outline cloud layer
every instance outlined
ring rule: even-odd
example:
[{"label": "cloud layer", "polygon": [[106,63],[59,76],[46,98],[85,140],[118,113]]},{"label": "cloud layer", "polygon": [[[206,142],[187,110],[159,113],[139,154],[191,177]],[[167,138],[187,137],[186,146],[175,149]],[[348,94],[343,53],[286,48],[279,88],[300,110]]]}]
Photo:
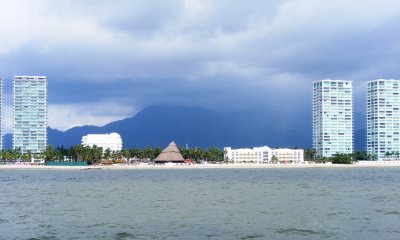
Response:
[{"label": "cloud layer", "polygon": [[[6,78],[6,89],[10,93],[12,75],[47,75],[49,83],[49,126],[65,129],[73,125],[93,124],[100,125],[113,120],[129,116],[148,105],[163,103],[193,105],[222,109],[241,108],[258,105],[287,112],[302,110],[307,111],[311,108],[311,82],[324,78],[355,80],[356,111],[362,112],[365,81],[378,78],[399,78],[400,70],[400,34],[397,29],[400,24],[400,2],[392,0],[359,0],[345,1],[295,0],[269,1],[257,0],[249,1],[205,0],[134,1],[128,0],[115,1],[23,0],[3,0],[0,7],[0,74]],[[63,116],[61,120],[53,116]]]}]

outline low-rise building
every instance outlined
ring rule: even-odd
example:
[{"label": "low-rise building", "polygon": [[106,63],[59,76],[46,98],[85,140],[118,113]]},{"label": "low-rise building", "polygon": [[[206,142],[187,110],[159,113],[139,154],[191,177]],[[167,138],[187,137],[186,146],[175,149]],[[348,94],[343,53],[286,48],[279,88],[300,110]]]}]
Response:
[{"label": "low-rise building", "polygon": [[225,147],[224,150],[225,159],[230,160],[236,163],[271,163],[275,162],[286,163],[299,163],[304,162],[304,149],[290,149],[286,148],[278,149],[273,149],[264,145],[263,147],[255,147],[251,149],[249,148],[233,149],[230,147]]},{"label": "low-rise building", "polygon": [[88,146],[92,147],[95,146],[103,148],[103,151],[107,150],[105,149],[109,149],[112,151],[118,151],[122,150],[122,141],[121,136],[117,133],[112,133],[108,134],[89,134],[85,136],[82,137],[82,145],[84,146]]}]

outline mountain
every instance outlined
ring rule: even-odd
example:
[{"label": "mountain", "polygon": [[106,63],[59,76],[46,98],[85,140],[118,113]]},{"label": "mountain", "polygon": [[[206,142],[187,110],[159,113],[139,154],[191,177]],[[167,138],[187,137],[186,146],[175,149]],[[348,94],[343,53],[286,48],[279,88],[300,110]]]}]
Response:
[{"label": "mountain", "polygon": [[[163,147],[173,140],[181,147],[187,144],[191,147],[199,146],[205,148],[212,146],[222,148],[226,146],[237,147],[269,146],[274,147],[292,147],[311,148],[311,112],[304,112],[288,114],[267,109],[259,108],[227,112],[216,112],[209,109],[198,107],[168,106],[152,106],[144,109],[132,117],[110,123],[102,127],[88,126],[74,127],[64,132],[48,127],[48,143],[54,146],[70,147],[74,145],[80,144],[82,136],[92,133],[93,134],[117,132],[122,136],[124,148],[155,146]],[[11,146],[11,135],[7,134],[4,138],[6,148]],[[363,137],[363,130],[357,130],[355,134],[356,140]],[[356,145],[357,149],[362,146]]]},{"label": "mountain", "polygon": [[366,134],[365,129],[358,129],[360,130],[355,130],[354,135],[354,147],[356,150],[365,151],[366,149]]},{"label": "mountain", "polygon": [[8,134],[10,133],[6,134],[3,137],[3,148],[6,149],[11,149],[12,147],[12,134]]}]

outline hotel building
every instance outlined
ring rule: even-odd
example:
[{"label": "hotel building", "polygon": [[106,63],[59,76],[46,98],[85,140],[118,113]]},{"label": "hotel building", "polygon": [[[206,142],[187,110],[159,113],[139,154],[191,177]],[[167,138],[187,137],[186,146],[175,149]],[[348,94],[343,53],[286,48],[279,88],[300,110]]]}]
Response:
[{"label": "hotel building", "polygon": [[103,153],[106,149],[110,149],[112,151],[118,151],[122,150],[122,141],[121,136],[117,133],[112,133],[108,134],[90,134],[83,136],[81,142],[83,146],[88,146],[92,147],[95,146],[103,148]]},{"label": "hotel building", "polygon": [[322,80],[313,83],[313,147],[316,151],[316,155],[319,157],[331,157],[337,153],[344,153],[349,154],[353,152],[353,137],[353,106],[352,85],[352,81],[336,80]]},{"label": "hotel building", "polygon": [[247,148],[235,149],[230,148],[232,147],[224,147],[224,158],[232,161],[235,163],[273,163],[273,156],[278,162],[293,163],[299,163],[304,162],[304,149],[286,149],[288,148],[280,149],[273,149],[266,146],[261,147],[255,147],[251,149]]},{"label": "hotel building", "polygon": [[47,143],[47,80],[45,76],[15,76],[13,80],[13,148],[15,149],[19,148],[22,153],[30,152],[33,153],[40,153],[45,150]]},{"label": "hotel building", "polygon": [[373,160],[381,160],[397,158],[399,157],[400,145],[400,125],[399,127],[400,119],[400,93],[399,88],[400,80],[391,80],[379,79],[367,82],[367,104],[366,108],[367,112],[366,116],[367,152],[371,156]]}]

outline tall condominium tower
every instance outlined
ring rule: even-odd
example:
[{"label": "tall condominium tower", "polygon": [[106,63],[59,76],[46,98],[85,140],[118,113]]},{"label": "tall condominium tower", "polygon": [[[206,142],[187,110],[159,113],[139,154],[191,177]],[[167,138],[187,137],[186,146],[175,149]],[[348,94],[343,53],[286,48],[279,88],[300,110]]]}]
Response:
[{"label": "tall condominium tower", "polygon": [[30,151],[32,153],[39,153],[45,150],[47,142],[47,80],[45,76],[15,76],[13,80],[13,149],[20,148],[23,153]]},{"label": "tall condominium tower", "polygon": [[367,117],[366,121],[367,145],[367,153],[371,155],[373,160],[382,160],[390,158],[399,157],[400,145],[400,125],[399,127],[400,119],[400,99],[399,90],[400,80],[389,80],[379,79],[367,82]]},{"label": "tall condominium tower", "polygon": [[2,112],[3,110],[2,106],[3,102],[3,78],[0,77],[0,149],[3,149],[3,130],[2,132],[3,123],[2,125],[3,116]]},{"label": "tall condominium tower", "polygon": [[336,80],[322,80],[313,83],[313,147],[316,151],[317,157],[330,157],[337,153],[345,153],[349,154],[353,152],[353,109],[352,86],[352,81]]}]

